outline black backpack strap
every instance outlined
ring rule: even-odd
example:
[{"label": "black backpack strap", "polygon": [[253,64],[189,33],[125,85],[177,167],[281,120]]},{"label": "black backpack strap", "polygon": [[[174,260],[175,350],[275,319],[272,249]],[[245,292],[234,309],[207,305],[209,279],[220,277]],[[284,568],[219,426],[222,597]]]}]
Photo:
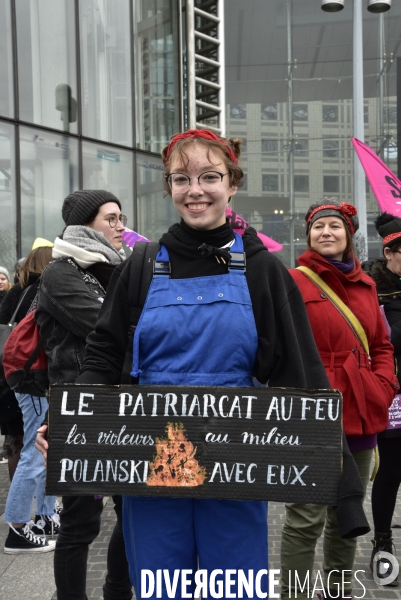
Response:
[{"label": "black backpack strap", "polygon": [[142,309],[145,303],[150,284],[153,276],[153,262],[157,255],[159,248],[159,243],[153,242],[137,242],[134,247],[133,252],[129,260],[131,261],[130,270],[130,277],[128,285],[127,295],[130,309],[130,326],[136,326],[139,320]]},{"label": "black backpack strap", "polygon": [[151,281],[153,277],[153,265],[158,253],[161,244],[154,242],[146,243],[143,265],[141,284],[139,292],[138,306],[142,309],[145,303]]},{"label": "black backpack strap", "polygon": [[21,295],[17,305],[12,316],[11,317],[9,323],[10,326],[15,322],[16,316],[23,301],[28,291],[32,285],[33,284],[31,284],[24,289]]},{"label": "black backpack strap", "polygon": [[39,356],[40,352],[44,347],[46,339],[42,338],[40,340],[33,351],[31,355],[25,364],[23,368],[23,369],[27,376],[33,364]]},{"label": "black backpack strap", "polygon": [[130,277],[127,294],[129,299],[130,323],[127,347],[124,360],[121,383],[131,384],[133,380],[130,375],[132,368],[132,358],[133,336],[142,311],[153,275],[153,263],[156,258],[160,245],[156,242],[137,242],[134,247],[133,252],[129,260],[131,261],[130,270]]}]

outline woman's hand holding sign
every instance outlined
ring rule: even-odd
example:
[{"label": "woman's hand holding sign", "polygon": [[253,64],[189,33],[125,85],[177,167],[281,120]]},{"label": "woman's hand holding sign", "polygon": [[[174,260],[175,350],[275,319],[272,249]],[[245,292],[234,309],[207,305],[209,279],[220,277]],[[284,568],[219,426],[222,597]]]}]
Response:
[{"label": "woman's hand holding sign", "polygon": [[48,426],[46,425],[42,425],[37,431],[37,435],[35,444],[35,448],[40,452],[41,452],[43,456],[45,461],[45,465],[47,465],[47,451],[49,446],[47,440],[47,434]]}]

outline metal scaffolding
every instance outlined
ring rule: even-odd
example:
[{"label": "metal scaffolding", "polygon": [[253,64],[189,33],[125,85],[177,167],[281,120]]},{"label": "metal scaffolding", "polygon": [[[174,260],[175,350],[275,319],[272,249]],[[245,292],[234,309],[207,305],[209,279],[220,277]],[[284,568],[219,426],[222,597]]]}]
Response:
[{"label": "metal scaffolding", "polygon": [[224,0],[186,0],[186,38],[187,42],[186,63],[187,85],[188,120],[188,129],[205,128],[211,129],[224,136],[226,125],[225,74],[224,13]]}]

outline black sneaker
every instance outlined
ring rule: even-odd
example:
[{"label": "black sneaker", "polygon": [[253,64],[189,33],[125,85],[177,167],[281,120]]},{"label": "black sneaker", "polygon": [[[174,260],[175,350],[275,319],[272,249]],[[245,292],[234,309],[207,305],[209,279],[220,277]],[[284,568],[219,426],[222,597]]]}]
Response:
[{"label": "black sneaker", "polygon": [[48,536],[54,538],[59,533],[60,525],[60,519],[58,514],[54,513],[53,515],[36,515],[35,518],[34,524],[32,528],[33,533],[40,536]]},{"label": "black sneaker", "polygon": [[55,547],[55,542],[48,542],[45,537],[40,537],[34,534],[27,523],[22,528],[15,528],[10,524],[8,537],[7,537],[4,548],[4,553],[8,554],[33,553],[41,553],[53,551]]}]

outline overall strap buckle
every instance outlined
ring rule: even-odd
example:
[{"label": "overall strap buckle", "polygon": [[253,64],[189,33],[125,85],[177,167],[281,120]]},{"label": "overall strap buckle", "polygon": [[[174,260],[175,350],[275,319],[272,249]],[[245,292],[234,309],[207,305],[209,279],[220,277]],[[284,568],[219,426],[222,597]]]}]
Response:
[{"label": "overall strap buckle", "polygon": [[155,260],[154,262],[153,260],[153,276],[160,275],[165,275],[170,277],[171,275],[171,263],[169,262],[159,261]]},{"label": "overall strap buckle", "polygon": [[230,271],[242,271],[244,274],[246,271],[246,257],[245,252],[231,252],[231,258],[228,267]]}]

